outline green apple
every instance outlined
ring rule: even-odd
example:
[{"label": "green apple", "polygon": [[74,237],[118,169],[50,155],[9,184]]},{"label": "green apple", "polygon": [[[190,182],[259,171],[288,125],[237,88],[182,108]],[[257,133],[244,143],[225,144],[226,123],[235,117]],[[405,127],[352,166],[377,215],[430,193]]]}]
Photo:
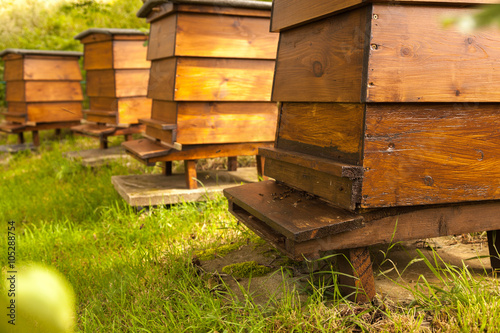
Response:
[{"label": "green apple", "polygon": [[17,266],[14,274],[4,270],[2,277],[2,288],[0,296],[0,332],[25,333],[62,333],[73,332],[75,324],[75,298],[73,288],[63,275],[54,269],[37,264],[30,263]]}]

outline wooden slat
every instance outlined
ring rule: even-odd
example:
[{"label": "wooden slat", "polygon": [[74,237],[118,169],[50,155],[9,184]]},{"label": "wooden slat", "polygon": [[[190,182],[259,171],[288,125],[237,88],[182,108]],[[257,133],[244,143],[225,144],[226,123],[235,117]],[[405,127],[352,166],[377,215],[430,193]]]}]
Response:
[{"label": "wooden slat", "polygon": [[157,128],[150,126],[147,125],[145,131],[146,137],[150,137],[152,139],[159,140],[163,143],[166,144],[173,145],[176,138],[176,131],[174,127],[174,129],[166,130],[161,130]]},{"label": "wooden slat", "polygon": [[364,120],[364,104],[324,103],[281,103],[280,123],[276,146],[279,148],[326,158],[346,163],[360,165],[362,160],[362,151]]},{"label": "wooden slat", "polygon": [[179,4],[176,9],[180,12],[206,13],[210,13],[220,15],[230,15],[256,17],[270,17],[270,10],[261,9],[245,8],[234,7],[226,6],[215,6],[211,4],[205,6],[201,5]]},{"label": "wooden slat", "polygon": [[80,100],[75,102],[55,102],[33,103],[28,103],[27,106],[28,121],[37,123],[46,122],[57,122],[76,121],[82,119],[82,104]]},{"label": "wooden slat", "polygon": [[281,33],[277,59],[275,79],[272,99],[276,101],[315,102],[348,102],[359,103],[362,99],[363,77],[365,50],[368,40],[369,33],[366,29],[368,20],[371,16],[371,8],[364,7]]},{"label": "wooden slat", "polygon": [[81,102],[83,99],[82,88],[80,82],[70,81],[26,81],[26,102],[65,101],[77,101]]},{"label": "wooden slat", "polygon": [[98,137],[106,135],[110,135],[113,134],[116,130],[116,128],[114,127],[104,125],[94,124],[81,124],[83,125],[74,126],[70,129],[73,131],[85,135]]},{"label": "wooden slat", "polygon": [[23,79],[24,61],[22,58],[18,58],[20,59],[10,60],[5,60],[4,65],[4,77],[3,77],[5,81],[12,81],[21,80]]},{"label": "wooden slat", "polygon": [[7,102],[25,102],[25,81],[7,81],[6,84],[6,96],[5,98]]},{"label": "wooden slat", "polygon": [[147,95],[150,70],[148,69],[131,69],[127,70],[115,70],[116,90],[116,97],[132,97],[145,96]]},{"label": "wooden slat", "polygon": [[174,99],[174,89],[176,77],[176,58],[168,58],[166,59],[152,61],[148,88],[148,92],[147,97],[158,100],[173,101]]},{"label": "wooden slat", "polygon": [[117,117],[117,113],[116,111],[112,111],[90,110],[86,110],[82,112],[85,114],[85,119],[90,122],[102,123],[109,124],[117,124],[118,122]]},{"label": "wooden slat", "polygon": [[86,92],[89,97],[116,97],[116,87],[115,74],[114,70],[111,69],[107,70],[87,70],[87,79]]},{"label": "wooden slat", "polygon": [[175,92],[174,96],[176,101],[270,101],[275,61],[269,60],[219,59],[197,58],[178,58],[177,63],[175,86]]},{"label": "wooden slat", "polygon": [[58,80],[81,81],[82,77],[79,64],[77,58],[71,58],[67,60],[62,60],[49,58],[27,57],[24,60],[24,67],[23,80]]},{"label": "wooden slat", "polygon": [[15,123],[19,123],[23,124],[26,123],[27,119],[27,114],[16,113],[4,112],[3,114],[6,121]]},{"label": "wooden slat", "polygon": [[136,41],[113,41],[113,68],[118,69],[150,69],[150,63],[147,59],[147,46],[144,40],[140,40]]},{"label": "wooden slat", "polygon": [[143,124],[145,124],[151,127],[161,130],[169,130],[176,129],[178,125],[174,124],[169,124],[158,120],[147,118],[142,118],[144,119],[139,119],[139,122]]},{"label": "wooden slat", "polygon": [[350,210],[355,210],[361,199],[361,179],[352,179],[335,176],[330,173],[326,173],[310,168],[303,167],[299,165],[273,159],[268,157],[265,163],[264,174],[278,181],[282,181],[291,186],[318,196],[327,201],[339,207]]},{"label": "wooden slat", "polygon": [[171,149],[161,145],[155,143],[147,139],[140,139],[138,140],[126,141],[121,144],[128,152],[132,154],[138,158],[143,160],[154,157],[162,156],[168,154]]},{"label": "wooden slat", "polygon": [[179,103],[177,120],[178,128],[178,133],[177,140],[183,144],[235,143],[240,142],[254,142],[273,141],[275,134],[277,118],[277,109],[276,104],[271,102],[265,103],[237,103],[227,102],[213,103],[183,102]]},{"label": "wooden slat", "polygon": [[279,35],[275,34],[269,32],[269,18],[216,15],[210,14],[195,14],[179,13],[177,20],[177,36],[175,42],[175,55],[180,56],[211,57],[236,58],[269,59],[275,60]]},{"label": "wooden slat", "polygon": [[84,70],[92,70],[113,69],[113,62],[112,41],[106,41],[104,42],[85,44],[84,49]]},{"label": "wooden slat", "polygon": [[497,166],[500,162],[500,135],[496,129],[500,127],[500,109],[498,104],[407,104],[367,104],[364,155],[365,178],[363,185],[362,207],[376,207],[414,205],[475,201],[500,198],[500,189],[496,180],[500,178],[500,172]]},{"label": "wooden slat", "polygon": [[406,3],[421,4],[425,3],[444,4],[461,4],[465,5],[470,4],[495,4],[498,0],[396,0],[366,0],[341,0],[337,1],[325,0],[273,0],[273,11],[271,27],[271,31],[280,31],[315,20],[328,15],[332,15],[339,12],[359,6],[363,4],[380,2],[389,4],[394,8],[396,4]]},{"label": "wooden slat", "polygon": [[330,206],[317,199],[308,199],[306,194],[294,190],[286,186],[278,184],[273,181],[264,181],[225,189],[224,194],[230,202],[244,209],[276,231],[293,241],[300,242],[358,229],[363,227],[363,218],[356,214]]},{"label": "wooden slat", "polygon": [[306,154],[274,148],[264,148],[259,150],[259,155],[266,158],[269,158],[296,165],[305,168],[312,169],[338,177],[340,177],[352,179],[363,178],[363,167],[336,162],[325,158],[320,158]]},{"label": "wooden slat", "polygon": [[172,151],[167,156],[151,158],[147,161],[150,163],[183,160],[190,160],[206,158],[210,158],[234,156],[256,155],[258,153],[258,149],[264,147],[270,147],[274,144],[267,142],[262,143],[249,143],[227,144],[196,145],[192,146],[183,146],[182,151]]},{"label": "wooden slat", "polygon": [[154,119],[165,122],[165,123],[176,124],[177,120],[177,107],[178,103],[176,102],[163,101],[157,100],[153,100],[152,105],[151,118]]},{"label": "wooden slat", "polygon": [[458,27],[445,28],[441,21],[443,17],[458,17],[475,14],[478,10],[463,8],[420,6],[396,6],[374,5],[373,11],[379,19],[372,19],[372,45],[377,45],[376,50],[372,47],[368,71],[367,101],[372,102],[500,102],[500,91],[495,87],[500,79],[500,71],[497,60],[500,56],[500,35],[496,28],[478,30],[471,34],[460,32]]},{"label": "wooden slat", "polygon": [[25,114],[27,113],[27,107],[26,103],[22,102],[9,102],[7,106],[7,109],[9,113]]},{"label": "wooden slat", "polygon": [[89,98],[90,110],[95,111],[111,111],[115,112],[118,111],[118,99],[114,97],[100,97],[90,96]]},{"label": "wooden slat", "polygon": [[150,34],[147,53],[147,60],[155,60],[172,56],[174,55],[175,47],[176,27],[177,15],[168,15],[151,23],[150,28]]}]

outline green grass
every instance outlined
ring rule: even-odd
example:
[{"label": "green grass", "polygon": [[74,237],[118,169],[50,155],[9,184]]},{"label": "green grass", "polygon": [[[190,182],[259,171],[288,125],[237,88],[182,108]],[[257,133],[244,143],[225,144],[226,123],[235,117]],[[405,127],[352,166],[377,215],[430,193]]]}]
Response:
[{"label": "green grass", "polygon": [[[192,261],[194,253],[235,244],[243,244],[256,237],[228,213],[226,200],[222,197],[203,203],[188,203],[152,210],[138,214],[119,197],[110,182],[110,176],[159,171],[130,160],[122,160],[97,168],[84,167],[63,157],[64,152],[97,147],[97,140],[66,135],[59,143],[50,132],[42,132],[42,145],[38,151],[21,153],[11,156],[8,164],[0,164],[0,219],[5,227],[0,227],[0,237],[6,240],[7,222],[11,219],[17,223],[18,260],[40,262],[54,267],[64,274],[75,289],[77,300],[77,330],[83,332],[369,332],[413,332],[429,330],[442,331],[495,331],[500,325],[499,287],[496,280],[473,276],[467,268],[446,266],[437,259],[428,263],[443,280],[437,287],[422,279],[413,291],[416,299],[413,304],[395,304],[388,300],[360,306],[343,300],[335,291],[336,273],[330,269],[324,269],[321,278],[314,278],[320,273],[311,273],[311,279],[292,285],[288,265],[274,272],[285,281],[281,298],[270,296],[266,302],[257,302],[247,280],[238,281],[238,290],[231,289],[224,279],[201,272]],[[6,253],[6,243],[1,241],[0,253]],[[12,138],[0,137],[0,143],[11,142]],[[0,255],[2,266],[7,262],[6,255]],[[118,144],[118,137],[111,145]]]}]

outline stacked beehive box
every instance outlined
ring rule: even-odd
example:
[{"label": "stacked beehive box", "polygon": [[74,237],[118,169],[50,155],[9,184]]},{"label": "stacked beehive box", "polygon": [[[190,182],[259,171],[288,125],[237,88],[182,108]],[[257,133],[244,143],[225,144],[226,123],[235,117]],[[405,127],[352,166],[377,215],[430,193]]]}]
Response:
[{"label": "stacked beehive box", "polygon": [[[277,180],[225,190],[232,213],[293,258],[317,257],[321,251],[350,249],[348,255],[370,298],[374,295],[368,252],[364,247],[379,243],[479,231],[500,229],[500,224],[494,216],[500,212],[500,203],[484,201],[500,199],[500,173],[495,166],[500,162],[500,93],[495,84],[500,78],[500,31],[492,29],[463,34],[456,28],[443,28],[444,17],[458,17],[476,12],[451,1],[441,1],[439,7],[431,1],[422,1],[417,5],[404,1],[396,5],[390,1],[274,0],[271,30],[281,32],[272,100],[281,102],[275,148],[259,150],[266,159],[265,174]],[[493,266],[500,267],[499,262],[492,260]],[[490,246],[494,238],[490,232]]]},{"label": "stacked beehive box", "polygon": [[146,18],[151,23],[147,58],[152,61],[148,95],[153,101],[151,117],[140,121],[146,125],[145,139],[123,143],[124,147],[138,159],[150,165],[160,162],[166,162],[166,173],[170,173],[171,161],[184,160],[188,188],[197,188],[195,160],[203,158],[229,157],[234,169],[237,155],[256,155],[258,147],[271,146],[275,134],[277,111],[276,104],[270,101],[278,35],[269,33],[270,4],[256,1],[216,1],[168,0],[162,1],[147,1],[137,15]]},{"label": "stacked beehive box", "polygon": [[35,145],[39,144],[38,131],[46,129],[59,129],[69,127],[78,123],[81,118],[83,96],[80,82],[82,78],[78,61],[82,54],[77,52],[48,51],[16,49],[5,49],[0,55],[5,63],[4,79],[6,83],[6,98],[8,111],[5,115],[6,122],[0,125],[0,130],[9,133],[17,133],[21,144],[23,140],[23,132],[29,131],[33,132],[33,141]]},{"label": "stacked beehive box", "polygon": [[87,93],[89,97],[90,109],[84,111],[86,118],[85,124],[72,128],[75,132],[86,135],[99,137],[101,142],[101,148],[107,148],[107,137],[113,135],[124,135],[128,138],[131,134],[140,132],[144,129],[139,125],[138,118],[149,116],[151,108],[151,100],[146,97],[149,77],[150,63],[146,58],[147,49],[146,45],[147,37],[143,32],[131,29],[89,29],[74,37],[84,43],[84,68],[87,74]]}]

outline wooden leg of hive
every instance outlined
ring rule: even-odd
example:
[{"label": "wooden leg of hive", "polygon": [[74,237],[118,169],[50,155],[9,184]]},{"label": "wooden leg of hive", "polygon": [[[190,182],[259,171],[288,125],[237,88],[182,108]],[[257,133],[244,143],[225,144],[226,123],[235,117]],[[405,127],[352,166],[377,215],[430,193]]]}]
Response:
[{"label": "wooden leg of hive", "polygon": [[40,144],[39,132],[37,131],[32,131],[32,138],[34,146],[39,146]]},{"label": "wooden leg of hive", "polygon": [[170,161],[166,161],[168,162],[165,162],[164,166],[163,173],[165,176],[171,176],[172,174],[172,162]]},{"label": "wooden leg of hive", "polygon": [[265,176],[264,176],[265,158],[259,155],[256,155],[256,160],[258,176],[262,178],[263,180],[267,180],[269,178]]},{"label": "wooden leg of hive", "polygon": [[19,133],[18,134],[18,143],[20,144],[24,144],[25,140],[24,139],[24,134],[25,133],[21,132]]},{"label": "wooden leg of hive", "polygon": [[131,134],[126,134],[125,136],[124,134],[124,139],[125,141],[129,141],[133,140],[133,135]]},{"label": "wooden leg of hive", "polygon": [[237,156],[230,156],[229,158],[228,156],[227,169],[229,171],[237,171],[238,164],[237,160]]},{"label": "wooden leg of hive", "polygon": [[196,160],[185,160],[184,162],[185,170],[186,184],[188,189],[196,189],[198,188],[197,179],[196,181],[197,176],[196,171]]},{"label": "wooden leg of hive", "polygon": [[100,142],[100,149],[106,149],[108,148],[108,144],[107,137],[105,136],[100,136],[99,140]]},{"label": "wooden leg of hive", "polygon": [[339,275],[338,281],[341,286],[341,291],[346,295],[350,295],[349,300],[360,303],[370,302],[375,296],[375,282],[373,274],[371,258],[367,247],[363,247],[346,250],[339,253],[338,260],[338,269],[344,275]]},{"label": "wooden leg of hive", "polygon": [[62,129],[59,128],[55,129],[55,134],[59,139],[61,135],[61,130]]},{"label": "wooden leg of hive", "polygon": [[487,233],[488,243],[490,258],[490,262],[493,269],[494,270],[500,270],[500,233],[496,231],[498,230],[494,230],[492,231],[488,231]]}]

